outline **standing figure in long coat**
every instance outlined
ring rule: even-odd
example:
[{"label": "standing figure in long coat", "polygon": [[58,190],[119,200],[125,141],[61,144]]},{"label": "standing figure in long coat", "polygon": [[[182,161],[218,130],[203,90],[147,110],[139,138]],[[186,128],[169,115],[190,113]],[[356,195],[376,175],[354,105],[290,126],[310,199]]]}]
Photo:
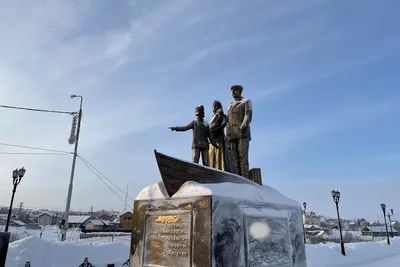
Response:
[{"label": "standing figure in long coat", "polygon": [[222,105],[220,101],[215,100],[212,107],[214,115],[210,121],[209,125],[212,137],[217,142],[218,148],[210,144],[209,151],[209,157],[210,167],[229,172],[233,172],[233,165],[228,147],[227,140],[225,135],[224,130],[227,124],[226,115],[224,114]]},{"label": "standing figure in long coat", "polygon": [[241,176],[248,178],[249,172],[249,146],[251,139],[250,125],[252,120],[253,109],[251,100],[243,98],[242,93],[243,89],[242,85],[232,85],[231,90],[232,96],[234,100],[230,105],[228,109],[227,124],[227,138],[229,142],[230,149],[233,155],[233,158],[235,173]]}]

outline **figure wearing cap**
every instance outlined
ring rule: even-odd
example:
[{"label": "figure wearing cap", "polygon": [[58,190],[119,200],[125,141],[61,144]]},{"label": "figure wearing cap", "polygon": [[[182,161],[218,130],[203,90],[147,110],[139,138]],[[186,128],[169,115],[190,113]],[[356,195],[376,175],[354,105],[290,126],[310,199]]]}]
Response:
[{"label": "figure wearing cap", "polygon": [[192,161],[195,163],[199,163],[200,157],[201,155],[203,165],[209,166],[209,157],[208,153],[209,147],[209,142],[211,142],[214,146],[218,147],[215,141],[211,135],[209,125],[204,119],[205,115],[204,107],[201,105],[195,108],[196,121],[194,120],[185,126],[173,127],[169,127],[170,130],[175,131],[184,131],[193,130],[192,145]]},{"label": "figure wearing cap", "polygon": [[228,108],[227,117],[227,125],[226,129],[229,145],[233,158],[235,173],[241,176],[248,178],[249,172],[249,162],[248,158],[249,152],[249,144],[251,140],[251,135],[250,126],[252,119],[252,101],[242,97],[243,87],[242,85],[232,85],[231,90],[232,96],[234,100]]},{"label": "figure wearing cap", "polygon": [[78,266],[81,267],[93,267],[93,265],[89,262],[87,257],[85,257],[84,262],[80,265]]}]

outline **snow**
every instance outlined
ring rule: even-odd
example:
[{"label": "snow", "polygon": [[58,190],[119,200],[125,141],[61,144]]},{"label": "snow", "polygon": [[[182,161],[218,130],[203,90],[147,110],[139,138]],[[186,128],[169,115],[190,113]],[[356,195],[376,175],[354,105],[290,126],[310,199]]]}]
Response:
[{"label": "snow", "polygon": [[136,200],[140,200],[157,199],[164,199],[168,198],[168,194],[162,181],[159,182],[154,184],[153,184],[142,189],[136,198]]},{"label": "snow", "polygon": [[391,240],[393,245],[388,246],[385,241],[377,242],[373,242],[355,243],[345,244],[345,247],[347,256],[342,256],[340,253],[340,244],[335,243],[314,245],[307,245],[307,251],[308,267],[384,267],[395,267],[399,266],[400,258],[400,238],[395,238]]},{"label": "snow", "polygon": [[[250,184],[223,183],[209,184],[201,184],[193,181],[189,181],[184,183],[178,191],[171,198],[182,198],[196,196],[210,196],[210,195],[230,198],[240,200],[248,200],[258,202],[266,202],[299,207],[298,202],[284,196],[275,189],[265,185],[261,186]],[[137,196],[136,200],[146,200],[163,199],[168,198],[165,188],[162,182],[157,183],[144,188]]]},{"label": "snow", "polygon": [[92,264],[96,266],[106,266],[113,263],[120,267],[129,257],[129,246],[121,243],[83,244],[76,244],[56,242],[51,242],[35,237],[27,237],[27,238],[11,243],[9,249],[6,265],[6,267],[15,267],[24,266],[25,262],[30,260],[31,266],[50,267],[56,266],[59,267],[64,267],[79,266],[83,261],[86,256]]},{"label": "snow", "polygon": [[283,210],[275,210],[267,208],[259,209],[257,209],[249,207],[245,207],[244,206],[243,211],[247,216],[252,216],[260,218],[264,217],[267,213],[269,217],[275,218],[287,218],[288,216],[288,212]]},{"label": "snow", "polygon": [[[63,243],[59,242],[54,232],[56,227],[48,227],[43,229],[43,238],[39,239],[38,234],[10,243],[6,267],[17,267],[24,266],[26,261],[30,261],[32,266],[49,267],[64,267],[79,266],[85,257],[88,257],[90,262],[97,267],[105,267],[109,264],[115,264],[120,267],[129,257],[129,249],[130,241],[128,237],[122,242],[110,242],[100,238],[88,240],[84,239],[77,242],[67,242]],[[388,246],[385,241],[379,242],[351,243],[345,243],[347,257],[340,254],[340,245],[335,243],[321,244],[316,245],[306,244],[308,267],[398,267],[400,260],[400,238],[391,239],[392,245]]]}]

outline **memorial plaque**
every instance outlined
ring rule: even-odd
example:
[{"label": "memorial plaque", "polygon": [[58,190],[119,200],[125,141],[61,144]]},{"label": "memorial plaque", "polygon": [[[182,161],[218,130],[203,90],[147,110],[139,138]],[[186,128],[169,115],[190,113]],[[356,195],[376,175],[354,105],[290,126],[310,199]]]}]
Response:
[{"label": "memorial plaque", "polygon": [[145,220],[145,231],[143,259],[143,266],[183,267],[191,267],[192,249],[192,211],[174,211],[169,211],[147,212]]}]

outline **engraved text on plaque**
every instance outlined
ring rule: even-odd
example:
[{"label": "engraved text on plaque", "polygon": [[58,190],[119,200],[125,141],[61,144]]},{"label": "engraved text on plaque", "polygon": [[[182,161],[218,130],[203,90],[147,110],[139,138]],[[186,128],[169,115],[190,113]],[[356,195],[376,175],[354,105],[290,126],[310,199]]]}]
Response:
[{"label": "engraved text on plaque", "polygon": [[192,213],[189,211],[180,212],[180,211],[160,212],[149,212],[146,214],[146,218],[143,265],[146,266],[152,266],[154,265],[170,267],[191,267],[191,231]]}]

